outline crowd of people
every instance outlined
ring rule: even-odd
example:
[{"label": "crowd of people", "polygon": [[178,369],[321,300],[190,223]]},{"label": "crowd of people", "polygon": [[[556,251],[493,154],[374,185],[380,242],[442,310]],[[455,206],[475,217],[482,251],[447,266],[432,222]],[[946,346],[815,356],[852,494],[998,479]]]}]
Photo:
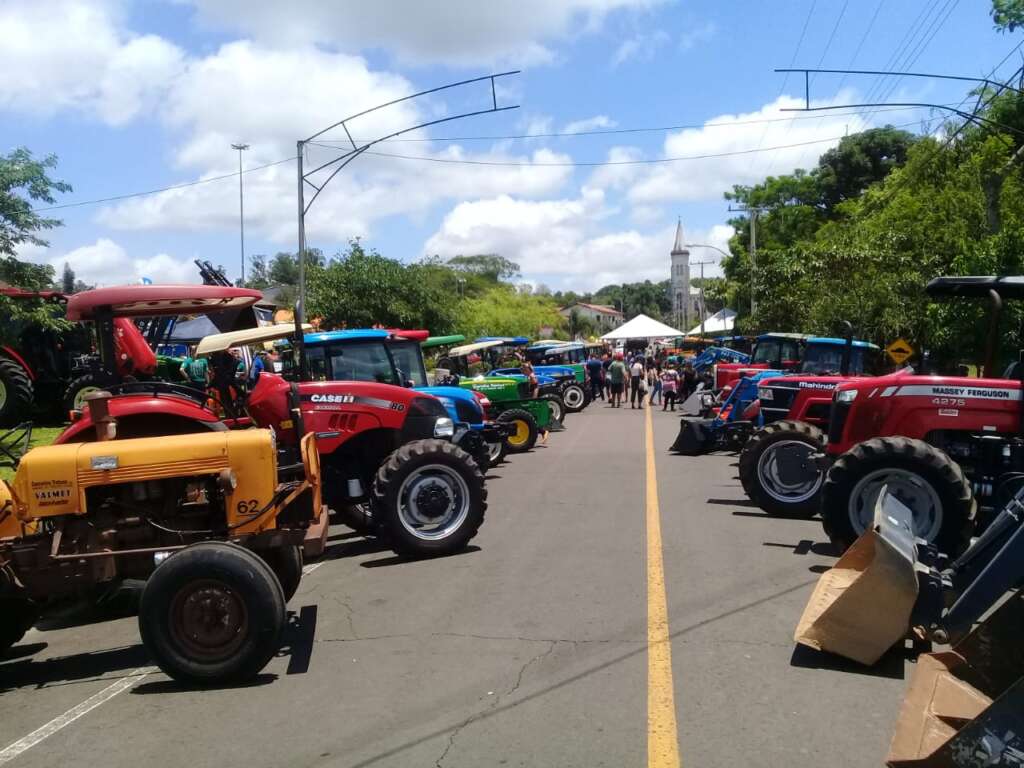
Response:
[{"label": "crowd of people", "polygon": [[650,405],[661,405],[663,410],[675,410],[676,404],[684,401],[696,390],[701,378],[689,362],[677,363],[674,358],[637,351],[629,355],[621,351],[600,353],[594,350],[586,363],[590,383],[592,400],[608,400],[609,407],[620,408],[627,397],[632,409],[643,409],[645,398],[649,398]]}]

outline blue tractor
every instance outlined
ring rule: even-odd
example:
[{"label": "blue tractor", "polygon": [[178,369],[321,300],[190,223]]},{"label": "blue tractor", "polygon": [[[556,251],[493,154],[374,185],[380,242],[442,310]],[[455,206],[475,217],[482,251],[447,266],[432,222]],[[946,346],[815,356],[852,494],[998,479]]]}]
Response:
[{"label": "blue tractor", "polygon": [[445,407],[456,428],[452,441],[472,456],[483,471],[501,461],[506,451],[506,439],[512,428],[507,424],[488,421],[486,412],[487,398],[479,393],[455,386],[429,386],[419,340],[403,337],[400,331],[377,329],[350,329],[306,334],[304,340],[308,369],[313,380],[342,380],[373,381],[414,388],[438,398]]}]

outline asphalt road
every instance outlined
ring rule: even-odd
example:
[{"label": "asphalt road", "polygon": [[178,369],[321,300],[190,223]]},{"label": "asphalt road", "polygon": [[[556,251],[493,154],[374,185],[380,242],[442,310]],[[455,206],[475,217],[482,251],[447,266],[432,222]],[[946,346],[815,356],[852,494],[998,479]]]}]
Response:
[{"label": "asphalt road", "polygon": [[[667,453],[679,425],[675,414],[652,411],[651,467],[645,447],[645,411],[611,410],[600,403],[568,419],[568,429],[528,455],[515,456],[489,476],[490,506],[486,522],[470,551],[447,559],[406,563],[337,525],[324,560],[312,565],[290,607],[293,613],[286,646],[254,686],[204,691],[183,690],[150,667],[131,617],[32,632],[0,662],[0,765],[135,768],[146,765],[229,766],[445,766],[853,766],[882,766],[904,688],[905,660],[894,651],[878,670],[866,671],[793,649],[792,631],[819,571],[832,562],[818,521],[769,519],[745,500],[731,455],[680,458]],[[661,535],[648,548],[653,513]],[[663,565],[664,593],[658,585],[658,554]],[[648,733],[660,745],[648,756]],[[667,621],[657,625],[659,603]]]}]

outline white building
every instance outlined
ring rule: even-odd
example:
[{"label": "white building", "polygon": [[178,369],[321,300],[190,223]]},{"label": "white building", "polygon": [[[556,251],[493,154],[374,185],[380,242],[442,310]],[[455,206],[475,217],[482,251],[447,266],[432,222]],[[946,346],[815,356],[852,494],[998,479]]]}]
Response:
[{"label": "white building", "polygon": [[681,220],[678,220],[675,241],[670,255],[671,261],[671,292],[674,324],[679,328],[688,328],[694,323],[699,323],[701,318],[700,290],[691,285],[690,268],[690,252],[685,246]]},{"label": "white building", "polygon": [[620,326],[624,320],[621,312],[612,307],[605,305],[592,304],[581,302],[574,302],[558,310],[560,314],[569,321],[574,311],[577,317],[588,319],[597,330],[598,336]]}]

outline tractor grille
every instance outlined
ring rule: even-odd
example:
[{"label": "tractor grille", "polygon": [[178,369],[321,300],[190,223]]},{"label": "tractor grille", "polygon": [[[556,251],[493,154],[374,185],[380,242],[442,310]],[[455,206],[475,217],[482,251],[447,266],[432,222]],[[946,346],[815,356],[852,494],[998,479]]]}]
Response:
[{"label": "tractor grille", "polygon": [[760,405],[766,424],[785,418],[789,412],[798,390],[794,387],[782,386],[760,386],[759,389],[770,389],[773,394],[772,400],[761,400]]},{"label": "tractor grille", "polygon": [[850,410],[852,404],[848,403],[840,403],[833,401],[831,407],[829,418],[828,433],[828,439],[830,443],[841,443],[845,426]]},{"label": "tractor grille", "polygon": [[458,421],[473,424],[482,423],[483,419],[480,408],[476,407],[467,400],[455,400],[455,408]]}]

